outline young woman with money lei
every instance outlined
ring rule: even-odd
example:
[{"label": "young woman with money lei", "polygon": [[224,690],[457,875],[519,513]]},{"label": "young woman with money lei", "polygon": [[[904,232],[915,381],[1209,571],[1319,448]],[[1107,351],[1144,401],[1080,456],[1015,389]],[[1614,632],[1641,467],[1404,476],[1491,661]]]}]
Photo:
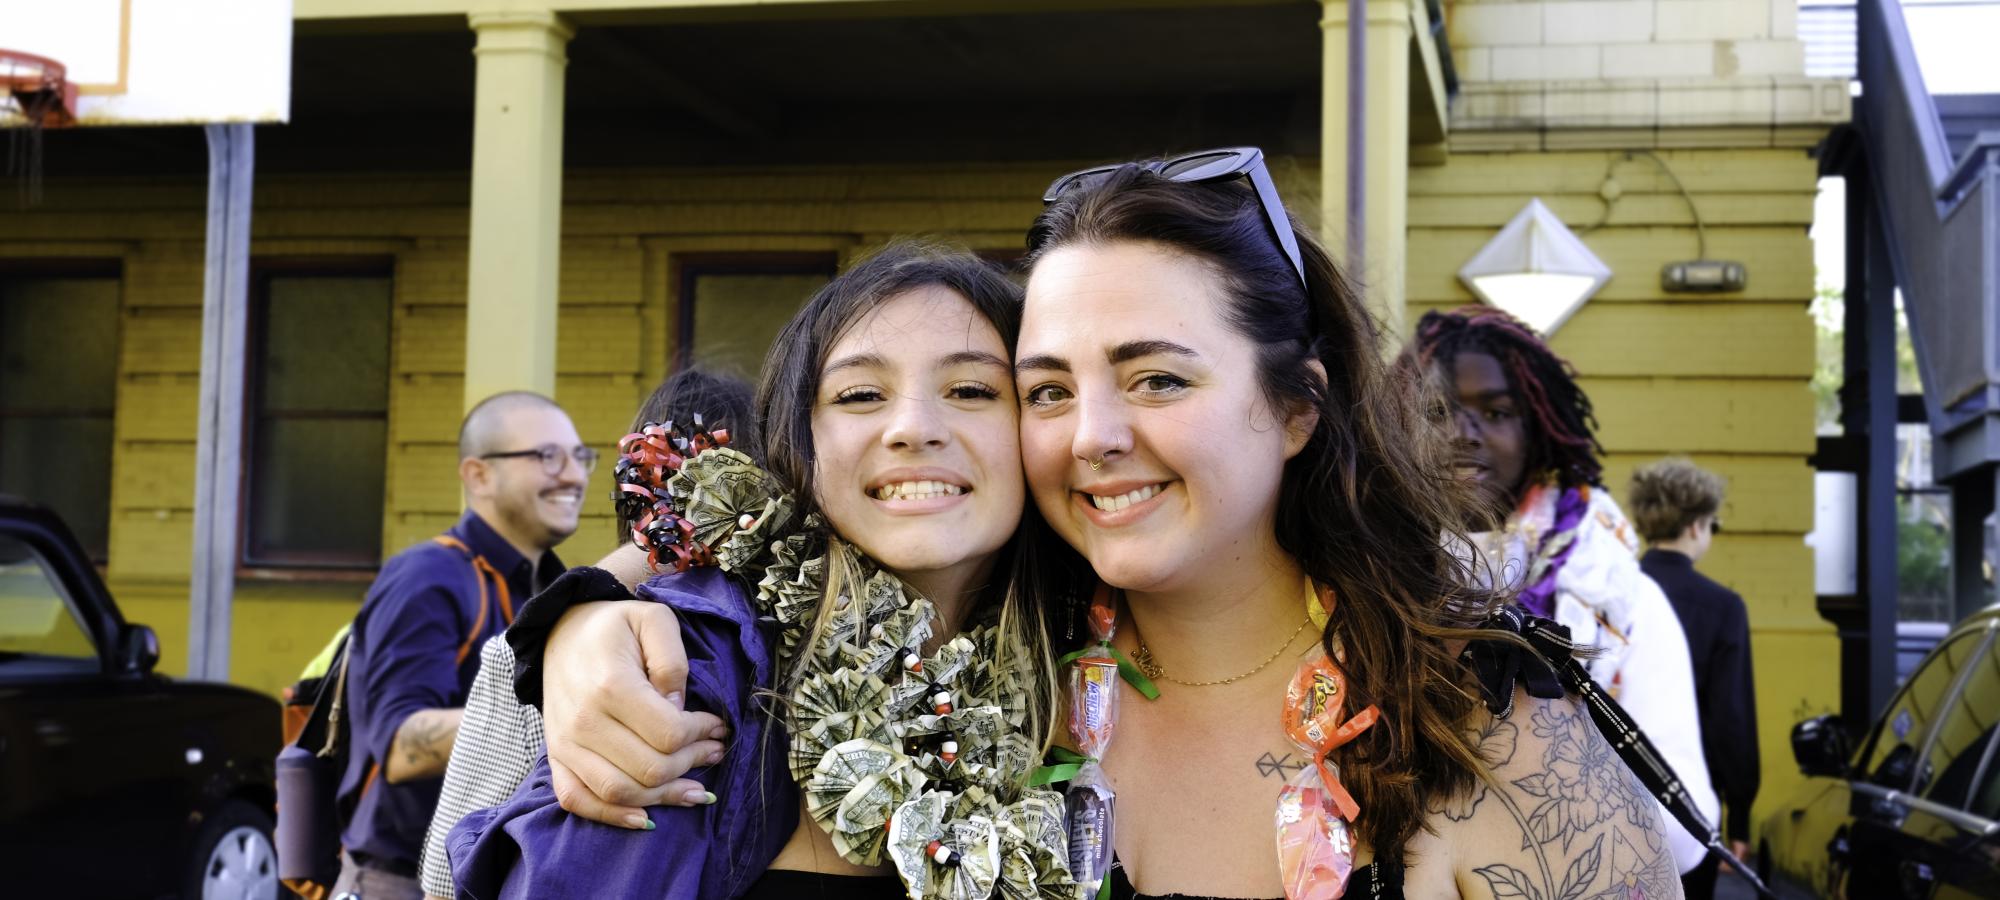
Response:
[{"label": "young woman with money lei", "polygon": [[[1078,895],[1226,897],[1679,897],[1656,806],[1573,700],[1533,698],[1504,679],[1504,697],[1486,697],[1465,648],[1491,644],[1475,627],[1491,603],[1452,551],[1461,519],[1441,431],[1423,417],[1423,391],[1386,370],[1374,321],[1321,246],[1286,214],[1254,148],[1077,172],[1052,184],[1030,237],[1032,271],[1015,364],[1024,468],[1034,502],[1066,548],[1034,553],[1055,640],[1084,646],[1058,664],[1069,689],[1060,775],[1068,779],[1069,864]],[[587,652],[550,660],[550,681],[575,696],[600,695],[620,677]],[[586,647],[631,645],[633,625],[605,615],[570,622]],[[603,748],[596,761],[662,776],[658,754],[622,752],[595,736],[577,743]],[[600,704],[584,703],[560,727],[574,734],[624,732]],[[627,786],[576,803],[654,802]]]},{"label": "young woman with money lei", "polygon": [[[694,422],[653,425],[621,441],[614,499],[634,508],[634,537],[664,572],[638,587],[639,606],[678,612],[676,632],[662,635],[689,676],[670,699],[642,688],[645,709],[703,721],[732,729],[726,750],[704,751],[691,780],[674,781],[675,804],[639,811],[618,830],[566,814],[558,805],[556,774],[589,766],[545,761],[507,804],[466,816],[445,843],[462,897],[667,897],[676,900],[909,895],[976,898],[1068,893],[1060,794],[1027,785],[1055,699],[1039,613],[1008,587],[1013,542],[1025,508],[1008,346],[1018,330],[1021,292],[994,267],[966,253],[898,243],[860,263],[810,299],[774,342],[757,401],[767,469]],[[510,637],[525,672],[540,667],[540,642],[527,638],[574,604],[632,596],[604,569],[574,569],[524,608]],[[546,710],[563,721],[561,691],[551,690]]]}]

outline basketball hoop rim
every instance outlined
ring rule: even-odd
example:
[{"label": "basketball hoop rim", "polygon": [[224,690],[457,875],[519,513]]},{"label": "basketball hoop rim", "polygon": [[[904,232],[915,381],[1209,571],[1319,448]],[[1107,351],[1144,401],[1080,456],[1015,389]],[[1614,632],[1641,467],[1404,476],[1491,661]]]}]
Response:
[{"label": "basketball hoop rim", "polygon": [[[65,65],[54,59],[22,51],[0,49],[0,86],[10,90],[44,90],[57,88],[66,82],[67,69]],[[17,68],[21,63],[33,66],[35,70],[30,74],[18,72]]]},{"label": "basketball hoop rim", "polygon": [[[0,88],[10,96],[30,127],[57,128],[73,126],[76,119],[78,87],[67,81],[67,67],[58,60],[24,51],[0,49]],[[44,109],[38,123],[33,112],[38,106]]]}]

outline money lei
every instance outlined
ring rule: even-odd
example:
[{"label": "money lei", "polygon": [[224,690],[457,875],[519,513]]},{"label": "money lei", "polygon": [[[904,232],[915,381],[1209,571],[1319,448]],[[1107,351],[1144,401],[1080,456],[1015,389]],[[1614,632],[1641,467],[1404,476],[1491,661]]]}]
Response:
[{"label": "money lei", "polygon": [[791,742],[786,759],[812,819],[828,833],[841,857],[859,865],[878,865],[888,856],[912,900],[1055,900],[1073,895],[1059,794],[1024,786],[1037,749],[1023,731],[1028,689],[1019,670],[997,666],[997,610],[983,610],[968,629],[925,656],[936,618],[932,603],[850,547],[841,555],[858,561],[859,570],[832,603],[826,628],[810,647],[805,640],[825,601],[829,556],[839,540],[817,516],[796,517],[796,504],[774,477],[738,451],[717,446],[686,457],[663,487],[690,538],[723,570],[756,581],[755,607],[780,630],[778,671],[789,672],[802,661],[806,674],[789,693]]}]

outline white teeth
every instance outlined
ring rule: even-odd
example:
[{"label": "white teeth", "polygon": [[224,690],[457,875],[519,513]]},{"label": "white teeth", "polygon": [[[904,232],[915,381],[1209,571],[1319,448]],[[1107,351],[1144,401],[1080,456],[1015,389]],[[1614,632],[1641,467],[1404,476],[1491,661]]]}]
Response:
[{"label": "white teeth", "polygon": [[1134,504],[1141,503],[1160,493],[1165,485],[1155,484],[1120,495],[1108,496],[1089,495],[1092,503],[1098,509],[1104,511],[1115,511],[1124,509]]},{"label": "white teeth", "polygon": [[963,494],[966,489],[954,484],[938,481],[924,480],[894,483],[877,488],[870,493],[875,499],[887,501],[894,500],[924,500]]}]

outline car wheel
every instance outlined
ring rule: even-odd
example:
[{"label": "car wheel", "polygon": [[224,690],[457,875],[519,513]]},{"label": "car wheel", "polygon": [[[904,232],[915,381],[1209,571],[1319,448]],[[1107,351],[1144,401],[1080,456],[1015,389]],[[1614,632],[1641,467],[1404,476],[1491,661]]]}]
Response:
[{"label": "car wheel", "polygon": [[196,838],[182,892],[182,900],[275,900],[280,895],[271,816],[245,802],[232,800],[227,802],[207,819]]}]

